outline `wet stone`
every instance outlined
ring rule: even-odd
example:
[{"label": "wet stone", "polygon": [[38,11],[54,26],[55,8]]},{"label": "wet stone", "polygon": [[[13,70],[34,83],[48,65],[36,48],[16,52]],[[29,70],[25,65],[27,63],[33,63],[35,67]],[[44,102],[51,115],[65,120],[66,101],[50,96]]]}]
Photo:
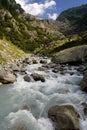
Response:
[{"label": "wet stone", "polygon": [[43,77],[44,76],[37,73],[32,73],[31,75],[35,81],[38,81],[45,82],[45,78]]},{"label": "wet stone", "polygon": [[24,76],[24,80],[28,82],[32,81],[31,80],[30,76],[27,74]]}]

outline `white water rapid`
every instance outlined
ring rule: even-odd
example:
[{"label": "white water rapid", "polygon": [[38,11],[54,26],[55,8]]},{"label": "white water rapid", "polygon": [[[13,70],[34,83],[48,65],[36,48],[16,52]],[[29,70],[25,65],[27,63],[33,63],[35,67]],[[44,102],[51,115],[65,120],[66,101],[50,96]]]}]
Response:
[{"label": "white water rapid", "polygon": [[[18,77],[17,82],[16,82],[13,84],[7,85],[0,88],[0,130],[16,130],[16,126],[19,124],[24,124],[27,128],[27,130],[54,130],[52,123],[48,118],[47,114],[50,107],[56,105],[67,104],[71,104],[76,108],[79,113],[81,117],[80,122],[80,129],[83,130],[87,130],[87,118],[84,116],[83,111],[83,105],[82,107],[81,103],[87,102],[87,95],[86,93],[81,91],[80,88],[79,84],[82,78],[82,75],[77,72],[76,67],[70,67],[70,70],[68,67],[68,71],[74,72],[73,76],[68,73],[64,74],[66,75],[62,75],[59,73],[53,73],[51,69],[44,71],[38,71],[38,67],[42,66],[40,65],[42,64],[32,64],[34,65],[29,65],[27,68],[27,73],[31,74],[32,72],[36,72],[40,74],[44,75],[44,76],[46,80],[45,82],[38,81],[36,82],[32,80],[33,81],[29,82],[24,81],[23,76],[24,75],[18,75]],[[24,110],[23,107],[27,105],[29,108],[29,112],[28,110]]]}]

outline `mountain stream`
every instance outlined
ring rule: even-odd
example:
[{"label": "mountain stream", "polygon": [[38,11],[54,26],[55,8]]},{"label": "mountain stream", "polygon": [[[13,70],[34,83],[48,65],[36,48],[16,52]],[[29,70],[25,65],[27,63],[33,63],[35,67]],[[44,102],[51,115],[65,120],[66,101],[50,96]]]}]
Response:
[{"label": "mountain stream", "polygon": [[[80,114],[81,117],[80,122],[80,129],[83,130],[87,130],[87,118],[83,113],[83,107],[81,104],[87,102],[87,95],[86,93],[81,91],[80,88],[80,82],[83,76],[77,71],[77,67],[73,66],[67,67],[67,73],[64,75],[60,74],[59,72],[57,73],[52,72],[52,69],[51,69],[44,71],[40,71],[37,69],[43,65],[39,63],[38,64],[28,65],[27,68],[27,73],[30,74],[33,72],[35,72],[44,75],[44,76],[46,80],[45,82],[37,81],[37,82],[32,79],[31,80],[33,81],[29,82],[24,81],[23,76],[23,75],[18,74],[17,82],[15,82],[14,84],[6,85],[2,86],[4,87],[0,87],[0,130],[16,130],[16,126],[20,124],[25,125],[27,128],[27,130],[54,130],[52,123],[48,118],[48,111],[50,107],[55,105],[70,104],[74,106]],[[24,106],[28,108],[30,110],[24,109],[23,109]],[[69,72],[73,72],[74,74],[72,75],[71,76]]]}]

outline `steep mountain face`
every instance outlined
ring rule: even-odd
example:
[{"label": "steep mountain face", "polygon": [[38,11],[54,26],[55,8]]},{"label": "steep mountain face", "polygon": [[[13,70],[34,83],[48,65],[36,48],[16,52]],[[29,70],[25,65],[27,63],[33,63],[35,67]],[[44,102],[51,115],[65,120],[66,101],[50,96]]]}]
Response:
[{"label": "steep mountain face", "polygon": [[3,10],[3,8],[8,10],[11,14],[15,15],[19,13],[23,13],[25,11],[21,8],[20,4],[18,4],[14,1],[16,0],[0,0],[0,8],[2,8]]},{"label": "steep mountain face", "polygon": [[49,43],[49,46],[47,46],[44,48],[43,48],[38,52],[43,53],[45,53],[43,54],[47,53],[51,55],[55,54],[55,53],[65,49],[70,48],[75,46],[86,45],[87,43],[87,3],[86,5],[82,5],[82,6],[69,9],[61,13],[59,17],[58,17],[56,22],[57,24],[56,23],[57,27],[57,32],[59,32],[63,35],[62,36],[59,40],[59,37],[56,42]]},{"label": "steep mountain face", "polygon": [[68,26],[67,30],[64,30],[66,34],[67,35],[72,34],[70,35],[74,34],[78,34],[76,33],[81,34],[81,32],[86,31],[87,31],[87,3],[86,5],[82,5],[82,6],[69,9],[61,13],[59,17],[58,16],[57,21],[59,21],[67,24],[68,22],[69,28]]},{"label": "steep mountain face", "polygon": [[[46,20],[39,20],[37,19],[33,16],[29,14],[26,14],[19,4],[16,4],[15,0],[0,0],[0,37],[2,40],[4,36],[7,40],[8,40],[12,42],[12,43],[20,48],[26,52],[30,52],[35,50],[38,46],[38,48],[53,41],[56,41],[57,39],[62,37],[62,32],[61,34],[58,30],[57,22],[53,22]],[[52,28],[53,25],[53,30]]]},{"label": "steep mountain face", "polygon": [[87,3],[86,5],[82,5],[82,6],[69,9],[61,13],[59,17],[58,16],[57,20],[60,24],[59,25],[59,30],[65,37],[65,41],[59,46],[54,47],[52,51],[50,53],[52,54],[68,48],[75,47],[73,46],[86,45],[87,43]]}]

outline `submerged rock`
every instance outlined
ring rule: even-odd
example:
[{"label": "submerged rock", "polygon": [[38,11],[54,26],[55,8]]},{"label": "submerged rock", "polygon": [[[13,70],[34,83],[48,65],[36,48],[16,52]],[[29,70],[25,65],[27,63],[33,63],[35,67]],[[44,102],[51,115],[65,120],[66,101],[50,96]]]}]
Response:
[{"label": "submerged rock", "polygon": [[84,75],[84,76],[81,82],[81,90],[87,92],[87,71]]},{"label": "submerged rock", "polygon": [[56,128],[54,129],[59,130],[80,130],[79,121],[79,119],[77,113],[73,107],[74,106],[68,105],[64,105],[60,106],[54,106],[49,109],[48,113],[48,117],[53,121]]},{"label": "submerged rock", "polygon": [[45,68],[43,67],[38,67],[38,70],[41,71],[45,71]]},{"label": "submerged rock", "polygon": [[20,124],[16,126],[13,126],[15,127],[8,130],[27,130],[27,128],[25,124]]},{"label": "submerged rock", "polygon": [[31,107],[28,105],[24,105],[22,109],[25,110],[29,110],[27,111],[31,110]]},{"label": "submerged rock", "polygon": [[31,75],[35,81],[38,81],[45,82],[45,78],[43,77],[44,76],[36,73],[32,73]]}]

